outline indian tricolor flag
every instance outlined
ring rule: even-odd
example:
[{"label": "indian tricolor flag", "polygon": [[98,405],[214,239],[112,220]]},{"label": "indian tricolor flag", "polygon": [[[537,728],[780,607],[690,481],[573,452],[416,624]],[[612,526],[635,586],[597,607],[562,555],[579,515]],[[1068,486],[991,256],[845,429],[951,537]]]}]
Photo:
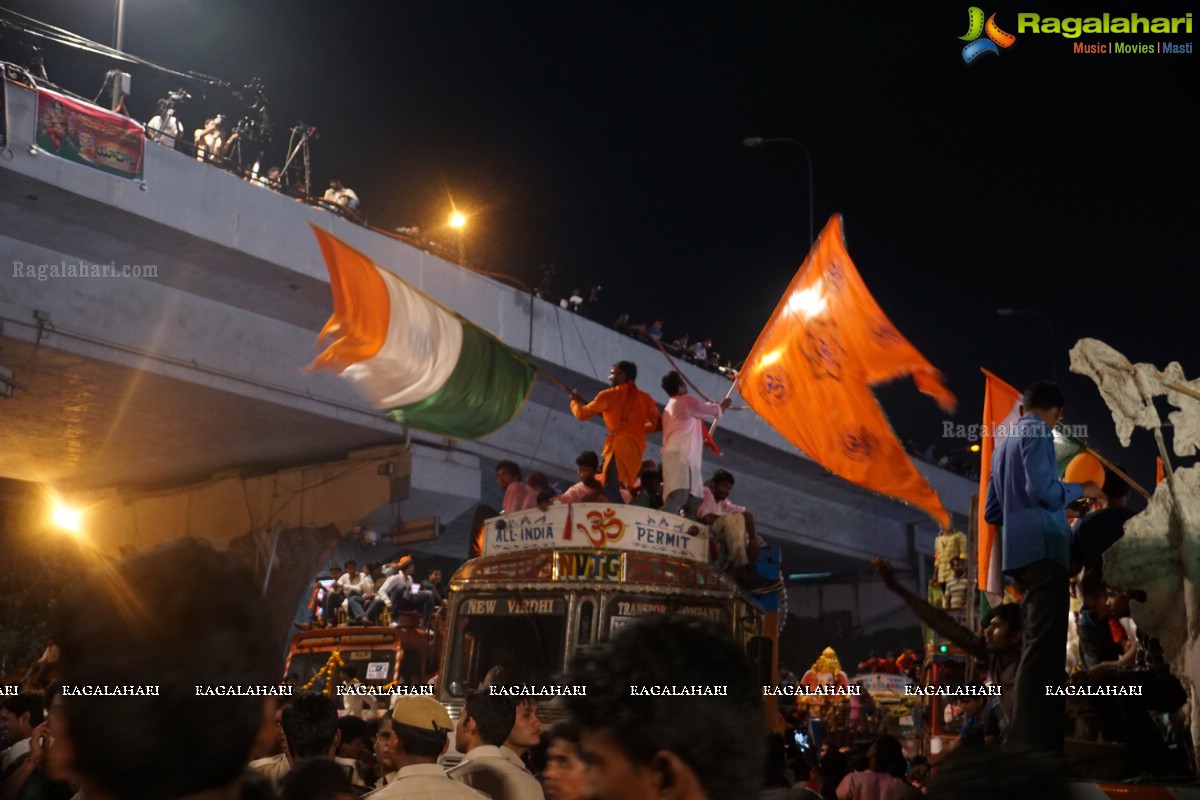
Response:
[{"label": "indian tricolor flag", "polygon": [[520,410],[533,384],[534,368],[491,334],[438,303],[334,236],[313,225],[329,273],[334,312],[318,336],[318,344],[332,340],[308,368],[343,375],[370,402],[397,423],[451,437],[478,438],[499,429]]}]

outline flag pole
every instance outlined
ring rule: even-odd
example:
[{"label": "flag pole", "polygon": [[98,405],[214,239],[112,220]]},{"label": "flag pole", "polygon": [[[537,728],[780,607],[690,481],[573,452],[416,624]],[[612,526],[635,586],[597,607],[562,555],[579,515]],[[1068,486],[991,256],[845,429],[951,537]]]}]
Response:
[{"label": "flag pole", "polygon": [[1123,480],[1148,501],[1151,499],[1151,494],[1144,488],[1118,467],[1098,452],[1090,447],[1085,445],[1082,450],[1092,455],[1104,466]]},{"label": "flag pole", "polygon": [[[737,385],[738,381],[737,379],[731,382],[730,387],[725,396],[724,399],[729,399],[732,395]],[[708,435],[711,438],[719,422],[719,418],[715,418],[712,422],[709,428]],[[739,372],[739,379],[740,377],[740,370]]]}]

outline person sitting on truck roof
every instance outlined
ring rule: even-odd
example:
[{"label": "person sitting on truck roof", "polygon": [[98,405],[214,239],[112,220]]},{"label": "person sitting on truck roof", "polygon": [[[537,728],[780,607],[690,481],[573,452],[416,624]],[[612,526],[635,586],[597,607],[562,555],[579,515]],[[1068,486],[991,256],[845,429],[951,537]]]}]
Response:
[{"label": "person sitting on truck roof", "polygon": [[[60,644],[63,685],[159,689],[156,693],[64,695],[65,727],[54,746],[74,753],[73,766],[85,796],[92,799],[167,800],[192,796],[230,797],[261,727],[271,724],[271,699],[258,696],[198,697],[194,687],[218,682],[230,685],[269,685],[277,679],[277,638],[271,627],[268,607],[253,576],[226,554],[196,539],[182,539],[111,562],[99,562],[95,573],[79,581],[64,603],[55,640]],[[196,599],[203,597],[205,612],[197,614]]]},{"label": "person sitting on truck roof", "polygon": [[346,598],[343,606],[347,613],[347,620],[356,620],[365,614],[365,608],[364,603],[375,594],[375,585],[370,575],[366,572],[359,572],[356,561],[350,560],[346,562],[346,573],[338,581],[339,590]]},{"label": "person sitting on truck roof", "polygon": [[[620,628],[611,639],[583,650],[576,658],[564,684],[588,686],[586,695],[564,697],[568,716],[582,728],[580,751],[589,766],[587,796],[596,800],[648,800],[665,796],[681,800],[717,800],[755,797],[759,787],[766,735],[761,686],[757,685],[739,646],[712,622],[683,614],[643,616]],[[660,691],[677,687],[721,687],[722,693],[677,696]]]},{"label": "person sitting on truck roof", "polygon": [[[576,459],[577,471],[579,481],[557,496],[549,499],[548,503],[540,507],[544,508],[553,503],[606,502],[604,488],[597,477],[599,472],[600,462],[599,456],[593,450],[584,450],[579,453]],[[622,488],[620,492],[623,501],[628,504],[632,499],[629,493]]]},{"label": "person sitting on truck roof", "polygon": [[651,468],[644,468],[641,472],[639,477],[638,494],[631,500],[631,504],[652,509],[659,509],[663,507],[663,494],[662,477],[659,470],[656,466]]},{"label": "person sitting on truck roof", "polygon": [[421,626],[427,628],[429,627],[432,615],[437,603],[437,596],[433,590],[425,588],[423,584],[415,582],[412,577],[415,571],[415,564],[410,561],[404,569],[408,577],[408,583],[407,590],[403,596],[398,596],[393,600],[394,610],[403,611],[418,611],[422,613]]},{"label": "person sitting on truck roof", "polygon": [[395,571],[384,580],[377,590],[371,603],[357,621],[361,624],[377,623],[380,615],[385,608],[395,613],[403,609],[403,599],[407,597],[413,582],[412,576],[415,569],[415,561],[411,555],[404,555],[395,564]]},{"label": "person sitting on truck roof", "polygon": [[468,558],[475,558],[482,555],[486,520],[502,514],[516,512],[538,507],[538,491],[521,482],[521,469],[516,462],[509,460],[500,460],[496,466],[497,483],[504,493],[499,511],[488,505],[482,503],[476,507],[471,525],[468,553]]},{"label": "person sitting on truck roof", "polygon": [[471,691],[467,696],[455,734],[456,749],[465,754],[463,762],[449,770],[447,774],[454,780],[483,792],[495,800],[545,800],[542,788],[529,772],[504,755],[501,747],[513,728],[516,716],[515,706],[510,698],[481,691]]},{"label": "person sitting on truck roof", "polygon": [[446,593],[444,585],[442,584],[443,572],[440,568],[434,568],[429,571],[427,578],[421,582],[422,590],[430,592],[433,598],[435,607],[444,605],[446,601]]},{"label": "person sitting on truck roof", "polygon": [[712,534],[723,541],[728,553],[727,573],[740,585],[753,593],[760,594],[776,591],[783,587],[779,580],[771,581],[762,576],[752,563],[758,549],[758,539],[752,515],[742,506],[733,503],[728,499],[735,482],[732,474],[723,469],[717,469],[703,489],[703,499],[696,513],[698,521],[709,526]]},{"label": "person sitting on truck roof", "polygon": [[511,513],[536,507],[537,503],[537,491],[522,482],[522,473],[518,464],[510,460],[500,460],[496,467],[497,482],[504,491],[501,513]]},{"label": "person sitting on truck roof", "polygon": [[543,471],[532,471],[527,480],[527,484],[536,494],[538,507],[558,494],[554,490],[550,485],[547,477]]}]

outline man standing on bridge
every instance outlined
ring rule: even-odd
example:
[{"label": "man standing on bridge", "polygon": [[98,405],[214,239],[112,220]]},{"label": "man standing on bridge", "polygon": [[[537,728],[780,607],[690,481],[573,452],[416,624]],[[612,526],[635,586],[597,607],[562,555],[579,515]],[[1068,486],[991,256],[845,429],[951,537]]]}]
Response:
[{"label": "man standing on bridge", "polygon": [[602,476],[606,498],[612,503],[623,502],[620,492],[621,484],[631,488],[637,480],[646,445],[646,434],[660,429],[659,411],[652,398],[636,386],[637,366],[630,361],[620,361],[613,366],[609,378],[610,388],[599,393],[590,403],[586,403],[577,390],[571,390],[571,411],[578,420],[585,421],[600,413],[608,431],[602,454],[603,465]]}]

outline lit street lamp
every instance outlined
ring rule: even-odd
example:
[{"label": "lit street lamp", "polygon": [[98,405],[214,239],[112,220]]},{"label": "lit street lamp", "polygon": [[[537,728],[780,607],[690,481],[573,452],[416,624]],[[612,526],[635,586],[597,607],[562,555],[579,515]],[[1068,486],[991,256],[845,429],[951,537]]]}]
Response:
[{"label": "lit street lamp", "polygon": [[457,237],[459,264],[465,264],[465,251],[463,234],[467,221],[466,215],[455,209],[450,216],[448,224],[454,229]]},{"label": "lit street lamp", "polygon": [[748,148],[755,148],[774,143],[788,143],[799,147],[804,153],[806,157],[808,168],[809,219],[810,235],[810,247],[815,241],[813,194],[813,166],[811,155],[805,145],[795,139],[783,137],[774,138],[748,137],[743,140],[743,145]]},{"label": "lit street lamp", "polygon": [[1046,324],[1050,339],[1050,344],[1052,368],[1052,379],[1057,385],[1057,372],[1056,368],[1057,360],[1056,338],[1053,326],[1049,318],[1040,312],[1029,309],[998,308],[995,312],[997,316],[1007,317],[1018,316],[1022,316],[1035,317],[1040,319]]}]

